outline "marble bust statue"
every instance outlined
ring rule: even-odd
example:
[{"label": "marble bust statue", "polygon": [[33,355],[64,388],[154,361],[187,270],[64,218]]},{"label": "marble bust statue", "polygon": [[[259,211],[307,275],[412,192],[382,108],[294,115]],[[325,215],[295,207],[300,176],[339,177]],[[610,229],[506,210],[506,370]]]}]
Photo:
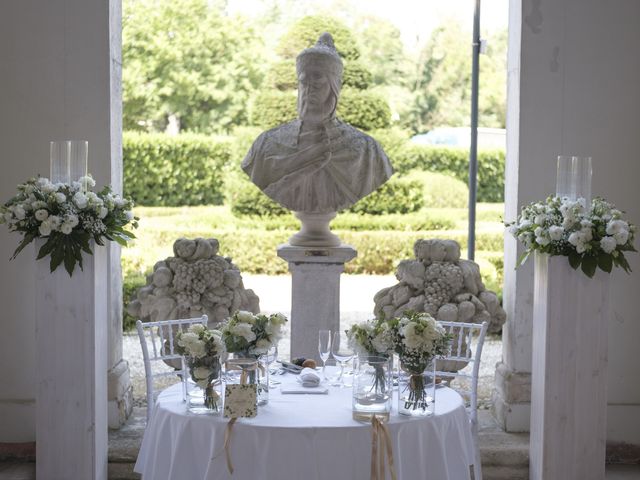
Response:
[{"label": "marble bust statue", "polygon": [[335,246],[340,244],[339,238],[329,232],[329,223],[335,216],[337,211],[349,207],[381,186],[393,173],[389,160],[379,144],[371,137],[336,118],[335,114],[341,89],[343,65],[329,33],[323,33],[315,45],[302,51],[295,60],[298,80],[298,119],[262,133],[255,141],[242,163],[242,168],[256,185],[269,197],[287,209],[292,210],[302,223],[301,231],[290,239],[290,244],[305,246]]}]

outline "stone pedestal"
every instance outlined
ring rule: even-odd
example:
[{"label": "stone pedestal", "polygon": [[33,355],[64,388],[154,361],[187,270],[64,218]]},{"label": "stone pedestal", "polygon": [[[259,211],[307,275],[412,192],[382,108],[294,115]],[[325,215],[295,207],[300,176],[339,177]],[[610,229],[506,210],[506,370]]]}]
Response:
[{"label": "stone pedestal", "polygon": [[610,275],[598,270],[593,279],[570,267],[567,258],[536,255],[533,328],[530,476],[531,480],[565,479],[604,480],[605,471],[607,384],[606,376],[607,358],[607,339]]},{"label": "stone pedestal", "polygon": [[62,267],[50,274],[48,258],[36,261],[36,380],[37,384],[36,405],[36,478],[103,480],[107,479],[107,310],[107,252],[105,247],[94,247],[94,256],[83,255],[84,270],[76,269],[71,278]]},{"label": "stone pedestal", "polygon": [[355,257],[357,253],[353,247],[343,244],[336,247],[300,247],[283,244],[277,248],[278,256],[287,261],[292,275],[291,342],[291,358],[302,356],[319,360],[318,349],[318,331],[325,328],[334,332],[340,330],[340,276],[344,269],[344,264]]}]

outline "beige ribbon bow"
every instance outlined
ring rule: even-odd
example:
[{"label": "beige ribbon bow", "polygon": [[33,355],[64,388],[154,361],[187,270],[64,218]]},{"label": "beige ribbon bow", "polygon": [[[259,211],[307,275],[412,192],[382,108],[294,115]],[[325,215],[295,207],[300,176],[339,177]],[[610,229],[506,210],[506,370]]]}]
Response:
[{"label": "beige ribbon bow", "polygon": [[390,436],[388,429],[384,424],[382,419],[380,419],[374,414],[371,421],[372,425],[372,443],[371,466],[371,480],[385,480],[385,454],[387,459],[392,480],[396,480],[397,478],[393,460],[392,446]]}]

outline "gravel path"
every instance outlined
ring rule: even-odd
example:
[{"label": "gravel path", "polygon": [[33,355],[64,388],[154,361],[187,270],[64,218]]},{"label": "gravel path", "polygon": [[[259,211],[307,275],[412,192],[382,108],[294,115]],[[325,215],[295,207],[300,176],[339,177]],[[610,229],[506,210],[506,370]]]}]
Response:
[{"label": "gravel path", "polygon": [[[342,327],[346,329],[353,323],[363,321],[372,317],[374,294],[381,289],[392,285],[397,282],[394,276],[351,275],[342,275],[341,280],[341,299],[340,306]],[[260,299],[261,310],[265,313],[281,312],[290,318],[291,276],[242,275],[245,287],[253,289]],[[145,397],[146,390],[144,368],[141,349],[137,333],[130,332],[123,335],[123,356],[129,363],[131,379],[134,390],[134,405],[139,406],[146,404]],[[481,408],[489,406],[494,377],[495,365],[501,359],[502,345],[500,337],[490,336],[485,339],[481,363],[478,393]],[[280,358],[288,360],[290,340],[288,335],[279,343]],[[171,379],[166,384],[174,383]]]}]

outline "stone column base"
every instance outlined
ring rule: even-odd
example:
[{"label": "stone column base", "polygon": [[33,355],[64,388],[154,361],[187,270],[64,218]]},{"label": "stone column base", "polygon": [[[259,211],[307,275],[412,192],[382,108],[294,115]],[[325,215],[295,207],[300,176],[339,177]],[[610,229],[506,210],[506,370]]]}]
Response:
[{"label": "stone column base", "polygon": [[496,365],[495,384],[495,388],[492,397],[493,402],[492,412],[501,428],[508,432],[528,432],[530,427],[531,395],[531,374],[528,372],[517,372],[509,369],[507,365],[501,362]]},{"label": "stone column base", "polygon": [[126,360],[121,359],[117,364],[108,371],[108,427],[111,429],[117,429],[121,427],[132,413],[133,407],[133,389],[130,381],[129,366]]}]

